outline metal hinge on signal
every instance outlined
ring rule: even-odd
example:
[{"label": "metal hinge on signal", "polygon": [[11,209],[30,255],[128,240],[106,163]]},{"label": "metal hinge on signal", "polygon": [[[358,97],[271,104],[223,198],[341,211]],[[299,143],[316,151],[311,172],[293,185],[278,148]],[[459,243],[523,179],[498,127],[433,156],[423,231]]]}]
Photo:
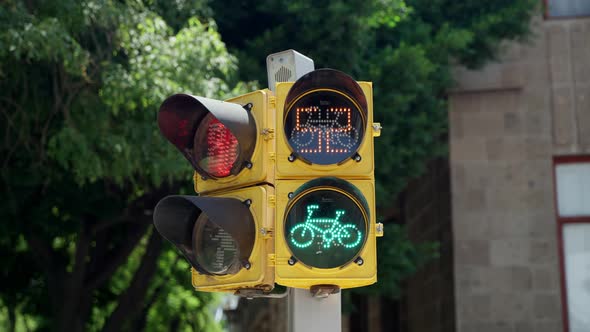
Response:
[{"label": "metal hinge on signal", "polygon": [[382,127],[380,123],[373,123],[372,128],[373,133],[373,137],[379,137],[381,134]]},{"label": "metal hinge on signal", "polygon": [[264,239],[268,239],[272,238],[273,234],[273,228],[261,228],[260,231],[260,233],[263,238]]},{"label": "metal hinge on signal", "polygon": [[382,223],[376,223],[375,228],[376,233],[376,237],[382,237],[384,234],[384,227]]},{"label": "metal hinge on signal", "polygon": [[270,107],[271,108],[275,108],[276,106],[276,97],[274,96],[269,96],[268,99],[268,104]]},{"label": "metal hinge on signal", "polygon": [[271,266],[275,266],[276,258],[275,254],[268,254],[268,265]]},{"label": "metal hinge on signal", "polygon": [[271,128],[263,128],[260,133],[263,137],[264,140],[267,141],[273,139],[274,137],[275,130]]},{"label": "metal hinge on signal", "polygon": [[276,195],[269,195],[268,198],[268,204],[270,207],[274,207],[276,203]]}]

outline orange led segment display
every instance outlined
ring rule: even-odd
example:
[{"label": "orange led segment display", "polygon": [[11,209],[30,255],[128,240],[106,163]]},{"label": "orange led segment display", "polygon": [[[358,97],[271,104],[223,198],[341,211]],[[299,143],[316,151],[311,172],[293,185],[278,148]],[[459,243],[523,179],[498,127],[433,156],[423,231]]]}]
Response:
[{"label": "orange led segment display", "polygon": [[[325,112],[326,118],[322,119],[322,113],[319,107],[313,106],[314,107],[296,108],[296,125],[294,129],[295,132],[293,136],[300,138],[304,137],[303,133],[308,134],[309,137],[317,136],[317,149],[311,149],[302,148],[299,152],[306,153],[349,153],[352,146],[350,140],[341,140],[342,137],[349,135],[353,129],[351,125],[351,108],[328,108]],[[295,142],[297,138],[293,141],[297,146],[304,146],[309,145],[304,142]],[[340,145],[343,148],[333,148]],[[305,118],[305,123],[300,120]],[[342,125],[342,120],[346,121]]]},{"label": "orange led segment display", "polygon": [[322,91],[308,94],[299,99],[287,112],[285,123],[285,132],[289,144],[296,155],[312,163],[326,165],[339,163],[355,154],[361,142],[364,132],[364,118],[358,108],[350,99],[343,95],[332,91]]}]

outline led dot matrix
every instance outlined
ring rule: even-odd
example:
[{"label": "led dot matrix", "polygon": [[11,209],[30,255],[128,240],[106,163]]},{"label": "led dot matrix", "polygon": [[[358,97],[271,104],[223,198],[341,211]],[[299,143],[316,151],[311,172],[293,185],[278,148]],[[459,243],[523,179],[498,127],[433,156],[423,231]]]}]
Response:
[{"label": "led dot matrix", "polygon": [[330,90],[314,91],[304,95],[288,107],[285,119],[285,132],[289,145],[294,153],[313,164],[319,164],[323,165],[336,164],[354,155],[361,143],[365,129],[365,115],[351,99],[343,94]]},{"label": "led dot matrix", "polygon": [[335,218],[312,218],[314,211],[319,210],[319,205],[315,204],[311,204],[306,207],[307,211],[307,216],[304,223],[298,225],[293,228],[289,235],[292,244],[300,248],[306,248],[312,245],[314,242],[323,248],[328,249],[333,245],[337,247],[342,246],[346,248],[355,248],[361,243],[362,237],[362,233],[356,225],[350,223],[344,224],[340,222],[340,217],[345,214],[345,210],[335,210]]}]

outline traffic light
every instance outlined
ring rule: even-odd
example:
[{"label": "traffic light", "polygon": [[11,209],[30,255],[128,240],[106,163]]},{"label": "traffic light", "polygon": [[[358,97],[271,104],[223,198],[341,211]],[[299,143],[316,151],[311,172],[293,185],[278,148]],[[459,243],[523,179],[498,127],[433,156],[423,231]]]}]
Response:
[{"label": "traffic light", "polygon": [[272,158],[274,151],[273,127],[274,123],[274,99],[269,90],[260,90],[221,102],[217,100],[185,94],[174,95],[163,101],[158,114],[158,124],[163,135],[181,152],[194,168],[195,191],[201,196],[168,196],[161,200],[155,208],[154,223],[157,231],[177,248],[192,265],[192,286],[201,291],[228,291],[250,296],[269,292],[274,286],[274,268],[268,256],[275,250],[272,235],[274,216],[274,189],[270,184],[274,178],[274,166]]},{"label": "traffic light", "polygon": [[158,116],[158,123],[162,133],[185,157],[195,169],[195,191],[204,194],[209,192],[261,183],[271,183],[274,178],[273,154],[275,149],[274,144],[275,98],[268,89],[256,91],[223,101],[183,94],[176,94],[166,99],[161,106]]},{"label": "traffic light", "polygon": [[232,292],[248,296],[266,295],[277,283],[288,287],[337,289],[363,286],[376,282],[376,237],[382,236],[382,228],[375,218],[374,154],[373,137],[379,136],[381,126],[373,121],[372,86],[370,82],[357,82],[344,73],[330,69],[320,69],[306,74],[295,82],[276,84],[276,98],[270,90],[260,90],[231,99],[224,102],[185,94],[174,95],[165,100],[159,109],[158,122],[161,132],[184,156],[194,168],[194,186],[199,196],[169,196],[159,201],[154,214],[154,223],[159,233],[175,245],[191,264],[193,285],[197,290]]},{"label": "traffic light", "polygon": [[373,123],[372,86],[371,82],[357,82],[342,72],[330,69],[319,69],[303,76],[295,82],[277,83],[276,89],[277,101],[277,137],[277,164],[276,179],[311,178],[329,175],[350,178],[372,178],[374,169],[372,136],[379,133],[379,125]]},{"label": "traffic light", "polygon": [[373,138],[380,135],[380,125],[373,122],[372,87],[371,82],[357,82],[344,73],[330,69],[320,69],[306,74],[294,83],[277,83],[277,128],[275,188],[276,197],[275,244],[275,281],[281,285],[300,288],[330,287],[334,289],[364,286],[376,282],[376,237],[382,235],[382,225],[376,223],[375,212],[374,158]]}]

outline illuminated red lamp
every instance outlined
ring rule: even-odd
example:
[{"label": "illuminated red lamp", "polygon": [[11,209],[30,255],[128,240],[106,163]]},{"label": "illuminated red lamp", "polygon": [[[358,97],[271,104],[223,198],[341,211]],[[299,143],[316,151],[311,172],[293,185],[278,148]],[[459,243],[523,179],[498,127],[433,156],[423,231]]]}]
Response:
[{"label": "illuminated red lamp", "polygon": [[195,146],[195,158],[201,168],[214,177],[219,178],[229,176],[232,168],[235,164],[238,158],[239,150],[239,145],[237,139],[226,126],[225,126],[215,117],[210,114],[206,116],[202,125],[198,127],[195,137],[195,142],[199,142]]},{"label": "illuminated red lamp", "polygon": [[221,178],[237,174],[245,167],[252,167],[250,159],[256,143],[256,126],[247,106],[184,94],[177,94],[166,99],[161,106],[158,115],[158,122],[160,130],[167,140],[177,147],[198,173],[205,178]]}]

